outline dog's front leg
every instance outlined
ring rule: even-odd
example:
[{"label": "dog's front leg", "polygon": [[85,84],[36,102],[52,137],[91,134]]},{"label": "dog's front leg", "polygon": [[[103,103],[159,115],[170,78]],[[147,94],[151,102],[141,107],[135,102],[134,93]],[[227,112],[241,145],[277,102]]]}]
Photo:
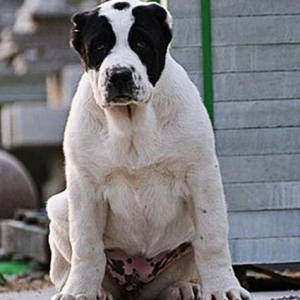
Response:
[{"label": "dog's front leg", "polygon": [[216,155],[212,154],[207,157],[200,159],[199,165],[194,168],[188,175],[188,182],[190,186],[192,195],[196,233],[196,238],[193,244],[195,253],[195,258],[196,266],[200,276],[203,300],[209,300],[213,299],[220,300],[245,300],[251,298],[250,294],[241,287],[235,276],[232,268],[228,242],[228,226],[227,215],[219,167]]},{"label": "dog's front leg", "polygon": [[53,299],[65,300],[78,299],[85,299],[90,300],[103,299],[107,298],[106,293],[101,291],[101,286],[104,275],[106,263],[106,258],[104,252],[104,247],[102,238],[106,222],[107,212],[107,206],[101,194],[101,191],[93,185],[91,180],[83,175],[79,176],[73,175],[76,171],[71,175],[67,175],[68,187],[67,185],[69,212],[69,232],[72,249],[71,268],[69,276],[67,281],[61,292],[53,297]]}]

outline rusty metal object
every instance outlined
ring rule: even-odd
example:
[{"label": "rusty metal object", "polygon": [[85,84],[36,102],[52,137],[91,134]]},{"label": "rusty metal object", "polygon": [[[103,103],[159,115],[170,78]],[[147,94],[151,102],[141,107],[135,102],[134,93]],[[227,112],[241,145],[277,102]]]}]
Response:
[{"label": "rusty metal object", "polygon": [[24,208],[33,209],[38,207],[38,200],[37,191],[33,181],[30,175],[26,170],[24,166],[14,157],[6,152],[0,150],[0,218],[12,218],[16,209],[20,208]]}]

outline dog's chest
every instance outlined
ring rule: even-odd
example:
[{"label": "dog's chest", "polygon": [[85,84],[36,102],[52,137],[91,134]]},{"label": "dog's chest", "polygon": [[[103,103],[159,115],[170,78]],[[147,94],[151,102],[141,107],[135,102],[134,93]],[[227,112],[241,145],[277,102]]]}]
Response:
[{"label": "dog's chest", "polygon": [[185,204],[188,192],[186,184],[184,180],[184,173],[176,168],[169,168],[162,164],[157,164],[136,171],[120,168],[115,170],[106,176],[105,198],[109,202],[112,212],[118,215],[122,218],[126,218],[127,214],[139,216],[142,220],[146,218],[149,223],[153,217],[157,223],[154,211],[160,211],[167,208],[171,211],[170,215],[174,216],[179,208]]},{"label": "dog's chest", "polygon": [[[186,222],[182,229],[186,226],[190,227],[189,198],[189,193],[185,181],[184,171],[177,166],[171,167],[164,164],[157,164],[135,171],[131,171],[124,169],[116,169],[106,177],[106,187],[104,195],[110,206],[106,236],[110,244],[108,247],[126,247],[126,244],[139,248],[140,252],[160,251],[155,245],[168,234],[168,230],[175,229],[182,222]],[[114,245],[112,240],[117,240],[120,245]],[[182,234],[188,230],[184,229]]]}]

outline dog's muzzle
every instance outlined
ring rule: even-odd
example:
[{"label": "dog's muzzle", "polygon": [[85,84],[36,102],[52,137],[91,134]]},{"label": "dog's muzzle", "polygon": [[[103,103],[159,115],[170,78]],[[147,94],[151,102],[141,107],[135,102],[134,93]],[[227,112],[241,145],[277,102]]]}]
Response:
[{"label": "dog's muzzle", "polygon": [[133,79],[133,75],[132,70],[126,67],[121,67],[117,68],[113,68],[107,71],[106,92],[106,102],[111,104],[120,105],[125,105],[130,103],[135,100],[135,95],[136,87]]}]

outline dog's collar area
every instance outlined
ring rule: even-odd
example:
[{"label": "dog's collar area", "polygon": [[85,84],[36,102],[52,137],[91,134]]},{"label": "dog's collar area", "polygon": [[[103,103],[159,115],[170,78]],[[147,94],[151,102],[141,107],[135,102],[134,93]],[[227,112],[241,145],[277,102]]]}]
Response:
[{"label": "dog's collar area", "polygon": [[185,255],[192,251],[192,247],[190,243],[184,243],[171,251],[166,251],[152,258],[148,258],[138,255],[131,256],[119,249],[107,249],[105,250],[107,262],[107,271],[122,288],[125,293],[137,293],[147,284],[153,281],[156,277],[173,263]]}]

